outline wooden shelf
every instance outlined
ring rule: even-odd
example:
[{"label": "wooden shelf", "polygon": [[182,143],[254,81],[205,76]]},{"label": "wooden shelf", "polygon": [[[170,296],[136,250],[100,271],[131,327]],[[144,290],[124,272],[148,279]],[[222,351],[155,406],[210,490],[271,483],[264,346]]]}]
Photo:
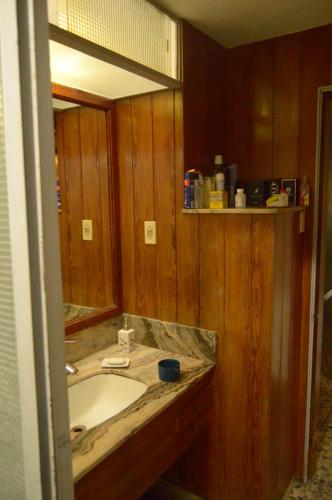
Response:
[{"label": "wooden shelf", "polygon": [[290,212],[297,212],[304,211],[307,207],[298,206],[293,207],[274,207],[270,208],[266,207],[258,208],[238,208],[216,209],[182,209],[182,214],[258,214],[262,215],[267,214],[272,214]]}]

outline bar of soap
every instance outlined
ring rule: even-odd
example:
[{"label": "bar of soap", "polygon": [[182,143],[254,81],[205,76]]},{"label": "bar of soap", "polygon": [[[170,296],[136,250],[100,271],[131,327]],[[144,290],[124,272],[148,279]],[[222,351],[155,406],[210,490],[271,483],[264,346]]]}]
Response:
[{"label": "bar of soap", "polygon": [[104,368],[108,368],[115,367],[113,368],[120,367],[125,367],[129,366],[130,360],[130,358],[126,357],[114,357],[110,358],[105,358],[102,360],[101,367]]}]

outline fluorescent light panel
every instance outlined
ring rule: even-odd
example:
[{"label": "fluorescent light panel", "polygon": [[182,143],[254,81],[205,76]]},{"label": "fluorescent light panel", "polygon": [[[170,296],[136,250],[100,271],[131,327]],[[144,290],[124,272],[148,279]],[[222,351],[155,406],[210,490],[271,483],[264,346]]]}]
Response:
[{"label": "fluorescent light panel", "polygon": [[51,77],[53,82],[84,91],[110,99],[114,99],[161,90],[167,88],[161,85],[111,64],[92,57],[81,52],[60,44],[51,40],[49,43],[50,53]]}]

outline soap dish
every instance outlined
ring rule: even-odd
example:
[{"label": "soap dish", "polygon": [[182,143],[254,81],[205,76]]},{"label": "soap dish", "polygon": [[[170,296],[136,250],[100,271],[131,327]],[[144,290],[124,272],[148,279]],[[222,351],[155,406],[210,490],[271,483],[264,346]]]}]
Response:
[{"label": "soap dish", "polygon": [[128,367],[130,363],[130,359],[129,357],[123,358],[125,357],[114,357],[112,358],[104,358],[101,363],[101,368],[121,368]]}]

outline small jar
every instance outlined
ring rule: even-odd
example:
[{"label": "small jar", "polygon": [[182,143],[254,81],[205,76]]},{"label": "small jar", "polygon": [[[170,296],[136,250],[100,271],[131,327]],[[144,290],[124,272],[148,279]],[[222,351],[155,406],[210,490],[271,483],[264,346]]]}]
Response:
[{"label": "small jar", "polygon": [[238,188],[235,197],[235,208],[245,208],[246,206],[246,196],[243,188]]}]

